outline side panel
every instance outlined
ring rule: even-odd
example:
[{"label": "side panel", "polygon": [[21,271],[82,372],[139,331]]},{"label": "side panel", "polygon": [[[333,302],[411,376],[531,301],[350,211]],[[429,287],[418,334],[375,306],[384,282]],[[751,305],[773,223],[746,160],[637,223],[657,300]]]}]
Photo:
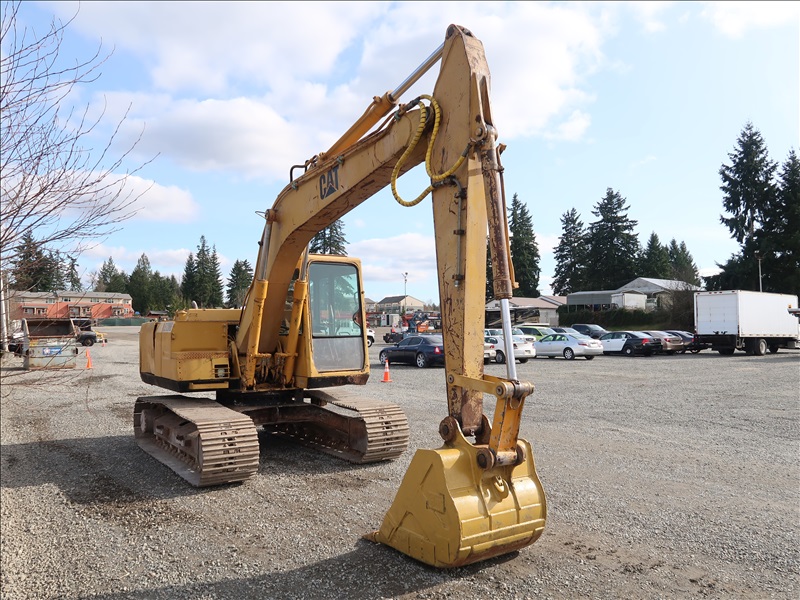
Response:
[{"label": "side panel", "polygon": [[737,291],[721,291],[719,292],[700,292],[695,294],[695,327],[699,335],[730,334],[738,334],[738,313],[739,309]]},{"label": "side panel", "polygon": [[788,308],[797,308],[797,297],[790,295],[739,291],[739,312],[740,316],[739,331],[741,337],[796,337],[798,329],[798,319],[788,312]]}]

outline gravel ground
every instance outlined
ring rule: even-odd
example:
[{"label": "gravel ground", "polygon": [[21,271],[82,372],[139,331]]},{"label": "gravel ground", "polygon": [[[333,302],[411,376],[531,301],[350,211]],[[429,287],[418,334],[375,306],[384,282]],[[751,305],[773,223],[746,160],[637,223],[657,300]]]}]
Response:
[{"label": "gravel ground", "polygon": [[[800,587],[800,351],[782,351],[773,355],[723,357],[715,353],[641,358],[600,357],[595,360],[538,359],[518,366],[519,378],[536,383],[536,391],[525,407],[520,435],[531,442],[548,502],[548,525],[539,541],[517,553],[452,570],[436,570],[360,537],[378,528],[416,448],[439,447],[438,423],[446,414],[443,369],[391,366],[392,383],[381,383],[382,368],[376,364],[381,341],[371,347],[374,370],[369,384],[352,391],[398,403],[406,410],[412,430],[409,452],[394,462],[356,467],[261,433],[261,471],[247,483],[197,491],[137,447],[131,429],[134,398],[161,392],[138,379],[137,328],[107,328],[110,344],[91,348],[92,369],[82,348],[77,368],[68,372],[23,372],[21,359],[6,356],[2,363],[1,459],[2,599],[314,598],[341,599],[402,598],[799,598]],[[504,375],[505,366],[488,365],[488,373]]]}]

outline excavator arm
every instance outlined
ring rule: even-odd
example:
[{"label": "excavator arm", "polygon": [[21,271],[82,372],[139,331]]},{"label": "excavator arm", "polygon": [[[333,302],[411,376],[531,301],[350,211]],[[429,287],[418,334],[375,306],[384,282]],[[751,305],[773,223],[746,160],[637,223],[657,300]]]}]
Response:
[{"label": "excavator arm", "polygon": [[[439,424],[444,448],[418,451],[381,529],[368,537],[436,566],[456,566],[515,550],[535,541],[543,530],[546,510],[544,495],[534,467],[530,445],[518,438],[522,408],[534,385],[517,379],[514,361],[508,361],[506,379],[483,374],[483,325],[487,239],[491,251],[495,297],[501,300],[507,344],[512,344],[508,304],[514,285],[497,134],[490,104],[490,75],[481,42],[465,29],[450,25],[444,45],[426,63],[426,68],[441,59],[440,71],[432,98],[419,98],[402,106],[374,134],[362,135],[397,104],[395,93],[377,97],[356,125],[330,150],[305,163],[306,172],[283,190],[268,213],[252,285],[242,315],[236,340],[243,388],[257,388],[259,372],[274,380],[293,376],[284,362],[274,359],[295,349],[279,347],[280,320],[264,316],[282,314],[288,291],[312,236],[388,186],[412,167],[424,163],[430,174],[447,383],[448,416]],[[483,395],[494,395],[496,404],[491,424],[483,409]]]}]

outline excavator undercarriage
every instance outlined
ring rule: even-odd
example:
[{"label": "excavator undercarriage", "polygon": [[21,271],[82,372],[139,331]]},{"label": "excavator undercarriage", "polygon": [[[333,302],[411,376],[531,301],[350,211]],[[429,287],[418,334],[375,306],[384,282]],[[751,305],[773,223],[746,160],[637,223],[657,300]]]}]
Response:
[{"label": "excavator undercarriage", "polygon": [[367,463],[395,459],[407,449],[409,434],[407,418],[398,405],[339,392],[335,395],[317,390],[307,391],[307,401],[297,401],[284,394],[272,399],[265,395],[258,399],[251,398],[225,406],[216,400],[176,396],[138,397],[134,410],[134,429],[138,445],[196,487],[201,487],[245,481],[257,472],[259,463],[258,427],[352,463]]}]

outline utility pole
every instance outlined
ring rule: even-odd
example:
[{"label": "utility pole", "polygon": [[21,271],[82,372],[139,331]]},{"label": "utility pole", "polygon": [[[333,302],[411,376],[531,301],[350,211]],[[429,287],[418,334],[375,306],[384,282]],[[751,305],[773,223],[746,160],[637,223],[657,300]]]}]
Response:
[{"label": "utility pole", "polygon": [[2,353],[4,354],[8,352],[8,343],[9,329],[8,325],[9,321],[9,307],[7,304],[7,280],[5,272],[1,270],[0,271],[0,342],[2,346]]},{"label": "utility pole", "polygon": [[405,273],[402,273],[404,280],[404,292],[402,312],[403,312],[403,318],[405,318],[406,309],[407,295],[407,282],[408,272],[403,272]]},{"label": "utility pole", "polygon": [[763,292],[762,285],[762,274],[761,265],[762,257],[760,251],[756,250],[754,253],[756,259],[758,263],[758,268],[759,288],[759,292]]}]

